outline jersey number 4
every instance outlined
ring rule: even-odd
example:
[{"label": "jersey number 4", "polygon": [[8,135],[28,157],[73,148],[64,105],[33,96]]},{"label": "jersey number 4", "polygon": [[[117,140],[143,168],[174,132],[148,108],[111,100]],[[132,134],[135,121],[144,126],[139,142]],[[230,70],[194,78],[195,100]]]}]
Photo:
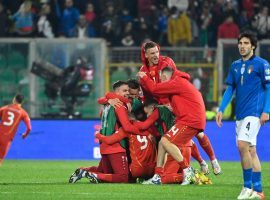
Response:
[{"label": "jersey number 4", "polygon": [[8,111],[7,113],[8,115],[7,121],[5,121],[4,120],[3,125],[7,126],[11,126],[14,122],[14,118],[15,116],[13,112]]},{"label": "jersey number 4", "polygon": [[148,140],[147,140],[146,136],[143,136],[137,135],[137,139],[141,144],[142,142],[142,146],[139,148],[142,150],[146,149],[148,144]]}]

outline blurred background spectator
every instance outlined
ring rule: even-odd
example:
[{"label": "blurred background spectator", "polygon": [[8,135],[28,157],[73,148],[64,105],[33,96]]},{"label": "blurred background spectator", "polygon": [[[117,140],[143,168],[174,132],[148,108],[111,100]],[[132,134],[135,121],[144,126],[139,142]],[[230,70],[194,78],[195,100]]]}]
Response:
[{"label": "blurred background spectator", "polygon": [[[216,0],[212,1],[208,0],[204,1],[200,0],[131,0],[127,1],[123,0],[58,0],[15,0],[11,1],[5,0],[0,0],[0,37],[45,37],[49,38],[56,37],[77,37],[79,28],[85,26],[88,31],[84,32],[86,37],[101,37],[107,39],[107,46],[130,45],[139,45],[146,40],[154,40],[163,46],[203,46],[216,47],[218,38],[235,38],[238,32],[247,29],[251,29],[258,35],[259,39],[263,39],[270,38],[268,33],[270,28],[269,11],[270,1],[264,0]],[[232,31],[236,31],[234,36],[228,33]],[[225,25],[231,29],[226,30]]]}]

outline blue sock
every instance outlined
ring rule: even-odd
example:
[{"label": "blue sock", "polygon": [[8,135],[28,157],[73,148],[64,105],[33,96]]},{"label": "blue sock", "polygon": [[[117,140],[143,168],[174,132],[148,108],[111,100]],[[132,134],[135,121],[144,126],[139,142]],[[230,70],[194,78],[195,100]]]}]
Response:
[{"label": "blue sock", "polygon": [[243,169],[243,175],[244,183],[244,187],[251,189],[252,187],[252,168],[248,169]]},{"label": "blue sock", "polygon": [[252,180],[253,186],[254,191],[258,192],[262,192],[262,188],[261,177],[261,172],[253,172],[252,176]]}]

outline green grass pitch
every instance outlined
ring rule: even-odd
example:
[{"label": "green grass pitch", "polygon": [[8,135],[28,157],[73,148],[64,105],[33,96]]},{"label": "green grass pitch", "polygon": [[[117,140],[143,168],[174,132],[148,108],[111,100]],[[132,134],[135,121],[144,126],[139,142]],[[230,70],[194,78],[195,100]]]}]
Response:
[{"label": "green grass pitch", "polygon": [[[108,200],[115,199],[119,200],[126,199],[134,199],[138,200],[151,199],[167,200],[171,199],[175,200],[179,199],[188,200],[228,200],[235,199],[241,190],[242,178],[240,163],[236,162],[220,162],[224,173],[219,176],[214,176],[213,173],[209,174],[214,184],[201,186],[195,185],[184,186],[176,185],[160,185],[120,184],[91,184],[85,179],[73,184],[69,184],[68,180],[73,171],[80,166],[85,166],[96,165],[98,162],[80,161],[46,161],[10,160],[5,160],[3,165],[0,168],[0,200],[16,199],[27,200],[59,199],[63,200],[72,199],[95,199],[100,200],[104,199]],[[270,163],[262,163],[263,175],[263,183],[266,199],[270,199]],[[195,163],[191,164],[196,168],[200,167]]]}]

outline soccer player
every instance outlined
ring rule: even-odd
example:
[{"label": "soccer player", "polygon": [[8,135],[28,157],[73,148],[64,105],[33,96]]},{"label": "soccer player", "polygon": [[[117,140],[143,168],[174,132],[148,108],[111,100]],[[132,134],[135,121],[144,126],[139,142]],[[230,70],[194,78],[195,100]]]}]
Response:
[{"label": "soccer player", "polygon": [[[164,56],[160,55],[160,46],[155,43],[151,41],[143,44],[141,48],[141,58],[143,65],[140,70],[140,72],[145,72],[148,77],[156,83],[160,83],[161,82],[160,77],[160,72],[164,67],[168,67],[168,66],[175,70],[176,70],[176,68],[175,64],[171,58]],[[199,132],[196,136],[201,146],[207,154],[211,161],[212,168],[215,175],[221,174],[221,168],[217,160],[213,149],[210,141],[206,134],[203,132]],[[158,101],[160,105],[161,104],[166,105],[170,107],[168,97],[166,97],[158,95],[152,93],[146,88],[142,84],[143,93],[146,99],[147,98],[154,96]],[[202,166],[203,164],[205,169],[209,169],[207,163],[201,163]]]},{"label": "soccer player", "polygon": [[244,182],[242,190],[237,199],[264,199],[264,194],[262,190],[261,175],[261,165],[256,151],[257,137],[261,125],[264,125],[269,118],[270,108],[270,67],[268,62],[260,57],[255,55],[255,50],[257,46],[257,39],[252,33],[247,31],[240,34],[238,38],[238,47],[241,58],[232,63],[230,69],[226,82],[228,86],[223,96],[219,111],[216,116],[217,126],[222,127],[222,114],[229,103],[234,93],[235,93],[236,109],[235,107],[236,121],[236,136],[237,144],[240,155],[243,174],[243,182]]},{"label": "soccer player", "polygon": [[[80,168],[75,171],[71,176],[69,180],[70,183],[74,183],[83,177],[87,176],[91,180],[89,181],[97,183],[100,181],[104,182],[119,183],[127,183],[129,179],[129,170],[127,157],[126,150],[126,143],[123,139],[122,141],[112,144],[114,145],[109,145],[105,143],[100,143],[100,152],[102,157],[99,166],[94,173],[90,171],[94,168]],[[131,124],[128,117],[128,113],[126,103],[123,101],[121,105],[115,108],[107,103],[103,110],[102,115],[101,128],[100,132],[102,135],[109,136],[113,134],[121,127],[122,127],[124,131],[139,134],[139,129]],[[115,93],[119,98],[126,99],[127,103],[129,95],[129,88],[127,83],[123,81],[118,81],[113,84],[113,89]]]},{"label": "soccer player", "polygon": [[[107,143],[105,144],[111,145],[123,139],[124,138],[128,138],[129,144],[129,150],[131,161],[131,163],[129,167],[130,169],[131,174],[133,178],[149,178],[153,176],[154,175],[154,171],[156,164],[156,156],[157,156],[155,140],[153,135],[151,133],[151,129],[148,129],[146,132],[148,135],[143,136],[131,134],[125,132],[121,129],[118,129],[120,130],[116,133],[110,136],[105,136],[101,134],[96,134],[96,137],[102,142]],[[143,109],[143,107],[136,109],[135,116],[137,118],[143,118],[142,115],[146,113],[141,114],[142,112],[137,111]]]},{"label": "soccer player", "polygon": [[[158,131],[160,135],[160,137],[162,136],[174,125],[175,121],[175,117],[171,111],[169,110],[167,106],[162,105],[158,105],[156,100],[152,99],[147,99],[144,103],[144,109],[148,117],[148,119],[143,122],[137,122],[136,125],[140,130],[144,130],[149,128],[150,126],[154,125]],[[209,172],[207,164],[202,158],[200,154],[196,144],[192,141],[191,146],[191,156],[196,159],[199,163],[201,167],[201,171],[205,174],[208,174]],[[157,164],[158,164],[156,168],[155,173],[161,176],[163,173],[164,158],[158,158]],[[151,184],[152,179],[147,181]],[[165,181],[160,180],[163,182]]]},{"label": "soccer player", "polygon": [[[190,146],[192,138],[204,130],[206,122],[205,110],[205,106],[201,95],[199,91],[190,83],[188,74],[181,72],[170,67],[164,67],[160,73],[161,83],[156,83],[144,72],[138,72],[138,76],[140,77],[141,81],[141,85],[153,94],[163,96],[170,96],[170,104],[173,109],[173,112],[176,118],[174,126],[161,138],[161,143],[167,153],[171,155],[174,160],[178,162],[180,169],[183,169],[184,178],[182,184],[185,185],[190,183],[190,178],[194,174],[189,166],[190,158],[190,148],[187,147]],[[183,156],[182,152],[185,152],[185,156]],[[190,112],[194,110],[197,112]]]},{"label": "soccer player", "polygon": [[2,107],[0,109],[0,120],[1,118],[0,127],[0,165],[1,165],[5,157],[8,152],[13,139],[15,135],[19,125],[22,120],[25,123],[26,127],[26,132],[22,134],[22,138],[24,139],[27,137],[31,130],[31,126],[30,119],[26,111],[22,108],[22,104],[24,99],[24,95],[18,94],[13,98],[13,103]]}]

